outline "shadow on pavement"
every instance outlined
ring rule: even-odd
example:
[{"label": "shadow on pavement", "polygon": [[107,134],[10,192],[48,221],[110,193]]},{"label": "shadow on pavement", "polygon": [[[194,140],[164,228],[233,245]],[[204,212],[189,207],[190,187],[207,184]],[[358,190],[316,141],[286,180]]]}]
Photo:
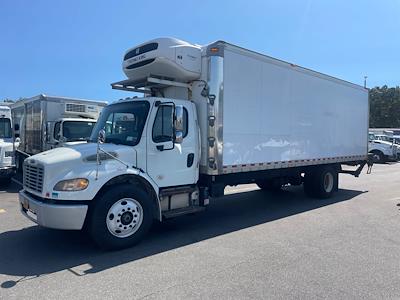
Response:
[{"label": "shadow on pavement", "polygon": [[[103,252],[95,247],[82,232],[70,231],[57,231],[34,226],[19,230],[0,233],[0,274],[23,277],[17,281],[6,281],[0,284],[0,288],[11,288],[20,281],[64,270],[68,270],[78,276],[99,272],[103,270],[187,245],[246,228],[283,218],[329,205],[350,200],[362,193],[362,191],[348,190],[341,190],[333,198],[325,200],[317,200],[306,198],[300,187],[294,187],[275,194],[256,190],[248,192],[233,194],[214,200],[206,211],[198,214],[169,220],[164,223],[155,225],[145,240],[135,247],[115,252]],[[83,271],[79,271],[80,265],[91,265]]]}]

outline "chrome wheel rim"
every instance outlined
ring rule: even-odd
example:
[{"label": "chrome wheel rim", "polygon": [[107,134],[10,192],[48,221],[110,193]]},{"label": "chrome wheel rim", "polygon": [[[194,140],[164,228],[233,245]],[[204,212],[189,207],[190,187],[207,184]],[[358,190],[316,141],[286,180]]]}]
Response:
[{"label": "chrome wheel rim", "polygon": [[132,198],[123,198],[114,203],[109,210],[106,217],[106,221],[107,227],[110,233],[115,236],[119,238],[125,238],[130,236],[134,234],[140,227],[143,221],[143,209],[140,203],[136,200]]},{"label": "chrome wheel rim", "polygon": [[324,188],[327,193],[331,192],[333,188],[334,180],[333,175],[329,172],[325,174],[324,179]]}]

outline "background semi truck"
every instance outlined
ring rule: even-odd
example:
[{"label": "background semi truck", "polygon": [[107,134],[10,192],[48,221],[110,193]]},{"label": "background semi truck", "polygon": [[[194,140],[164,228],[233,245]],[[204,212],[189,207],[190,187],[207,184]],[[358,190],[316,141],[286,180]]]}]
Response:
[{"label": "background semi truck", "polygon": [[367,162],[368,144],[368,92],[363,87],[282,61],[221,41],[204,46],[193,45],[173,38],[159,38],[127,50],[123,60],[123,70],[129,79],[111,84],[113,88],[144,93],[144,97],[127,99],[113,103],[104,108],[88,143],[51,150],[28,158],[24,164],[24,185],[20,195],[22,214],[44,227],[79,230],[85,227],[95,242],[103,248],[116,249],[133,245],[143,238],[154,220],[160,220],[203,210],[211,198],[223,196],[225,186],[252,183],[257,183],[263,190],[278,190],[284,185],[304,185],[305,192],[312,197],[327,198],[338,190],[338,173],[347,173],[358,176]]},{"label": "background semi truck", "polygon": [[47,96],[42,94],[34,97],[21,100],[16,102],[11,106],[15,133],[18,138],[16,141],[16,163],[17,169],[21,169],[23,160],[27,157],[53,148],[62,146],[67,142],[83,141],[89,138],[92,130],[100,113],[102,108],[106,106],[107,102],[51,96]]},{"label": "background semi truck", "polygon": [[0,180],[4,182],[9,182],[15,170],[14,157],[14,150],[12,130],[11,110],[9,106],[1,103],[0,108]]}]

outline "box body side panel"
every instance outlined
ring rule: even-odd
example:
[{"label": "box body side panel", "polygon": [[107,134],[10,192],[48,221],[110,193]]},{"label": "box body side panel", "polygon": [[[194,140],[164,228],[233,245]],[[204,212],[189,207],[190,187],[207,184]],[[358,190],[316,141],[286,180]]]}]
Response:
[{"label": "box body side panel", "polygon": [[354,157],[367,155],[368,111],[368,96],[367,91],[306,73],[296,69],[262,60],[253,55],[245,55],[241,52],[228,47],[224,49],[223,118],[223,167],[230,166],[295,161],[345,157],[349,160]]}]

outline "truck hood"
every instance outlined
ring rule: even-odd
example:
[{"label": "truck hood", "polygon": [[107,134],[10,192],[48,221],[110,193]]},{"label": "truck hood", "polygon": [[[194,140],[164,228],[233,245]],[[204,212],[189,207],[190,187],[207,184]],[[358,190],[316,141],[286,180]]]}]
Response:
[{"label": "truck hood", "polygon": [[[69,169],[74,166],[73,162],[86,163],[96,163],[97,143],[78,143],[80,144],[71,145],[50,150],[34,155],[28,158],[29,161],[33,160],[45,166],[50,166],[59,165],[59,167]],[[127,164],[136,166],[136,151],[133,147],[121,145],[109,144],[101,144],[100,148],[111,154]],[[100,156],[105,157],[100,152]]]},{"label": "truck hood", "polygon": [[0,145],[10,145],[11,143],[11,146],[13,142],[12,138],[0,138]]},{"label": "truck hood", "polygon": [[[118,159],[114,159],[99,150],[99,157],[101,160],[101,164],[97,165],[97,143],[86,143],[57,148],[34,155],[26,159],[24,163],[25,168],[29,168],[29,171],[24,172],[24,189],[36,195],[47,198],[54,197],[58,199],[67,200],[73,199],[79,200],[90,200],[97,192],[96,187],[103,184],[109,179],[108,175],[124,174],[128,172],[136,173],[137,159],[137,150],[130,146],[110,144],[101,144],[100,148]],[[53,189],[57,182],[75,178],[87,178],[91,182],[88,188],[78,194],[75,192],[55,192]],[[41,173],[42,177],[38,176],[39,169],[42,169]],[[37,186],[41,186],[41,191],[38,190]],[[98,179],[96,184],[92,183]],[[81,198],[76,199],[77,195]]]},{"label": "truck hood", "polygon": [[390,142],[379,140],[373,140],[374,143],[381,144],[389,146],[390,146],[394,145]]}]

